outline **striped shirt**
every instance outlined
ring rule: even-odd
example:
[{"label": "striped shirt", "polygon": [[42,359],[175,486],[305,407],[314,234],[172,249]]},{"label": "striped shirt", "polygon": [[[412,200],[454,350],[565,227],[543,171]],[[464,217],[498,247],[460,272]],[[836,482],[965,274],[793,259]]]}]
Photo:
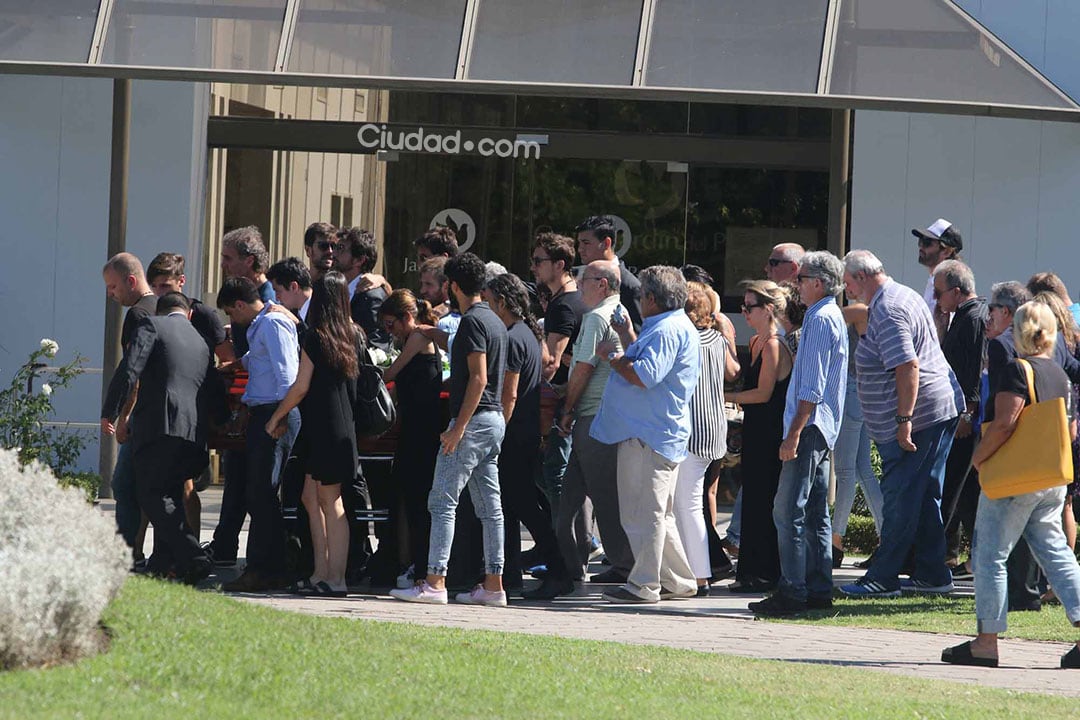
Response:
[{"label": "striped shirt", "polygon": [[691,419],[691,431],[688,448],[689,452],[706,460],[722,459],[727,453],[727,419],[723,410],[724,402],[724,374],[727,352],[726,341],[720,333],[711,328],[699,329],[700,347],[699,363],[700,371],[699,380],[689,404]]},{"label": "striped shirt", "polygon": [[877,442],[895,442],[898,405],[895,371],[898,366],[914,361],[918,362],[918,388],[912,420],[912,433],[956,417],[964,403],[961,389],[941,350],[929,308],[923,298],[912,290],[890,279],[876,293],[870,303],[867,331],[857,348],[858,393],[869,435]]},{"label": "striped shirt", "polygon": [[791,377],[787,392],[784,416],[784,436],[787,437],[801,401],[813,403],[814,407],[805,427],[816,426],[831,450],[836,441],[842,420],[847,383],[848,348],[847,331],[842,312],[833,296],[826,296],[807,309],[801,329],[798,351],[795,355]]}]

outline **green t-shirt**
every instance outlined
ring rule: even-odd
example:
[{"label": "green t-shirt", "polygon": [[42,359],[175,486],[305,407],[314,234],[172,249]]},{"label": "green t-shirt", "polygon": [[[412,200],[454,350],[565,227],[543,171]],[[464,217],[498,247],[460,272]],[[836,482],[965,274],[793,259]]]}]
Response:
[{"label": "green t-shirt", "polygon": [[[620,304],[618,294],[605,299],[595,308],[583,314],[581,326],[573,348],[573,363],[586,362],[593,366],[594,370],[575,408],[575,417],[589,417],[597,414],[605,386],[611,371],[611,367],[606,358],[599,358],[596,353],[596,346],[604,340],[614,341],[621,353],[622,347],[617,334],[611,326],[610,319],[615,310]],[[624,307],[623,313],[626,318],[630,316]]]}]

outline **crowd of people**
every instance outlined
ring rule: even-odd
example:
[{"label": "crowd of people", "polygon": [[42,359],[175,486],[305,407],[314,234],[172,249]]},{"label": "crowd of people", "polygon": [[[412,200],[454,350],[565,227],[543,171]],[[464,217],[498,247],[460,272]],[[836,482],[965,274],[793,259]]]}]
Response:
[{"label": "crowd of people", "polygon": [[[457,602],[503,607],[528,572],[542,580],[522,596],[547,601],[576,591],[601,543],[608,569],[591,577],[610,603],[635,604],[711,594],[713,582],[735,575],[728,592],[766,595],[748,606],[761,616],[788,616],[833,606],[835,570],[858,487],[881,539],[860,579],[837,589],[852,599],[951,593],[954,579],[975,579],[978,638],[943,652],[943,662],[994,665],[1007,611],[1035,610],[1054,595],[1080,627],[1080,572],[1074,552],[1076,482],[993,501],[980,491],[978,470],[1006,445],[1030,402],[1065,397],[1075,454],[1075,403],[1080,382],[1079,307],[1053,272],[993,285],[989,302],[978,295],[959,231],[945,219],[913,232],[930,278],[922,294],[894,281],[872,252],[854,249],[843,258],[785,243],[772,248],[762,278],[742,283],[742,315],[752,332],[740,363],[735,332],[705,269],[651,266],[634,273],[614,254],[616,230],[610,218],[594,215],[576,227],[573,238],[546,230],[534,237],[527,280],[458,248],[453,229],[438,226],[415,240],[420,286],[395,289],[377,273],[378,244],[368,231],[313,223],[304,234],[305,257],[271,263],[257,227],[234,229],[222,239],[223,284],[216,296],[228,328],[213,309],[185,296],[183,257],[163,252],[147,266],[126,252],[110,259],[102,272],[109,296],[129,308],[122,330],[124,356],[105,397],[101,425],[122,443],[113,481],[118,528],[145,570],[197,584],[217,566],[235,563],[243,518],[251,516],[245,569],[224,590],[258,592],[285,588],[306,595],[342,597],[369,556],[354,510],[367,502],[354,413],[360,370],[374,346],[394,350],[382,377],[394,390],[400,425],[389,483],[399,575],[390,596],[408,602],[446,604],[449,588],[466,582]],[[244,426],[243,447],[225,452],[222,513],[211,543],[198,543],[198,489],[205,483],[210,426]],[[728,455],[728,403],[742,408],[741,485],[726,538],[716,534],[715,493],[719,463]],[[299,556],[290,549],[283,505],[297,500],[306,526]],[[222,401],[231,372],[246,370],[242,418]],[[142,534],[154,524],[154,552],[144,560]],[[1062,667],[1080,667],[1080,645],[1062,659]],[[536,546],[522,553],[520,525],[525,524]],[[880,480],[871,466],[871,440],[882,460]],[[961,560],[963,535],[973,539],[970,558]]]}]

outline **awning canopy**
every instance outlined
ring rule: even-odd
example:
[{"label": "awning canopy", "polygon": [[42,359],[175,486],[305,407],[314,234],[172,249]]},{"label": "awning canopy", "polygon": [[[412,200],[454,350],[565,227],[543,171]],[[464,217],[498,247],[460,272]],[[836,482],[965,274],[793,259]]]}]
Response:
[{"label": "awning canopy", "polygon": [[1080,121],[1079,105],[951,0],[507,0],[6,0],[0,10],[0,72],[11,73],[498,93],[700,101],[841,108],[867,108]]}]

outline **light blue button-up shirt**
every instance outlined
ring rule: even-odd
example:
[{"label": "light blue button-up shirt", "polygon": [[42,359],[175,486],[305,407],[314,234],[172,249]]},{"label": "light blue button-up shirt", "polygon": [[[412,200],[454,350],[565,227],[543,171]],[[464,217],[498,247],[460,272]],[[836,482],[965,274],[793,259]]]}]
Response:
[{"label": "light blue button-up shirt", "polygon": [[633,361],[633,370],[646,388],[635,386],[613,371],[605,387],[599,410],[591,426],[590,436],[602,443],[612,444],[636,438],[670,461],[678,463],[686,458],[691,426],[689,403],[699,380],[699,333],[681,308],[644,319],[638,339],[626,349],[625,356]]},{"label": "light blue button-up shirt", "polygon": [[800,340],[787,392],[784,416],[784,436],[787,436],[801,400],[816,404],[805,426],[816,426],[832,450],[838,436],[842,419],[848,375],[848,334],[842,312],[833,297],[826,296],[807,309],[803,322]]},{"label": "light blue button-up shirt", "polygon": [[249,379],[241,401],[248,406],[276,403],[283,399],[296,379],[299,365],[298,341],[295,322],[287,314],[270,312],[267,304],[249,326],[246,335],[250,350],[241,359],[249,374]]}]

